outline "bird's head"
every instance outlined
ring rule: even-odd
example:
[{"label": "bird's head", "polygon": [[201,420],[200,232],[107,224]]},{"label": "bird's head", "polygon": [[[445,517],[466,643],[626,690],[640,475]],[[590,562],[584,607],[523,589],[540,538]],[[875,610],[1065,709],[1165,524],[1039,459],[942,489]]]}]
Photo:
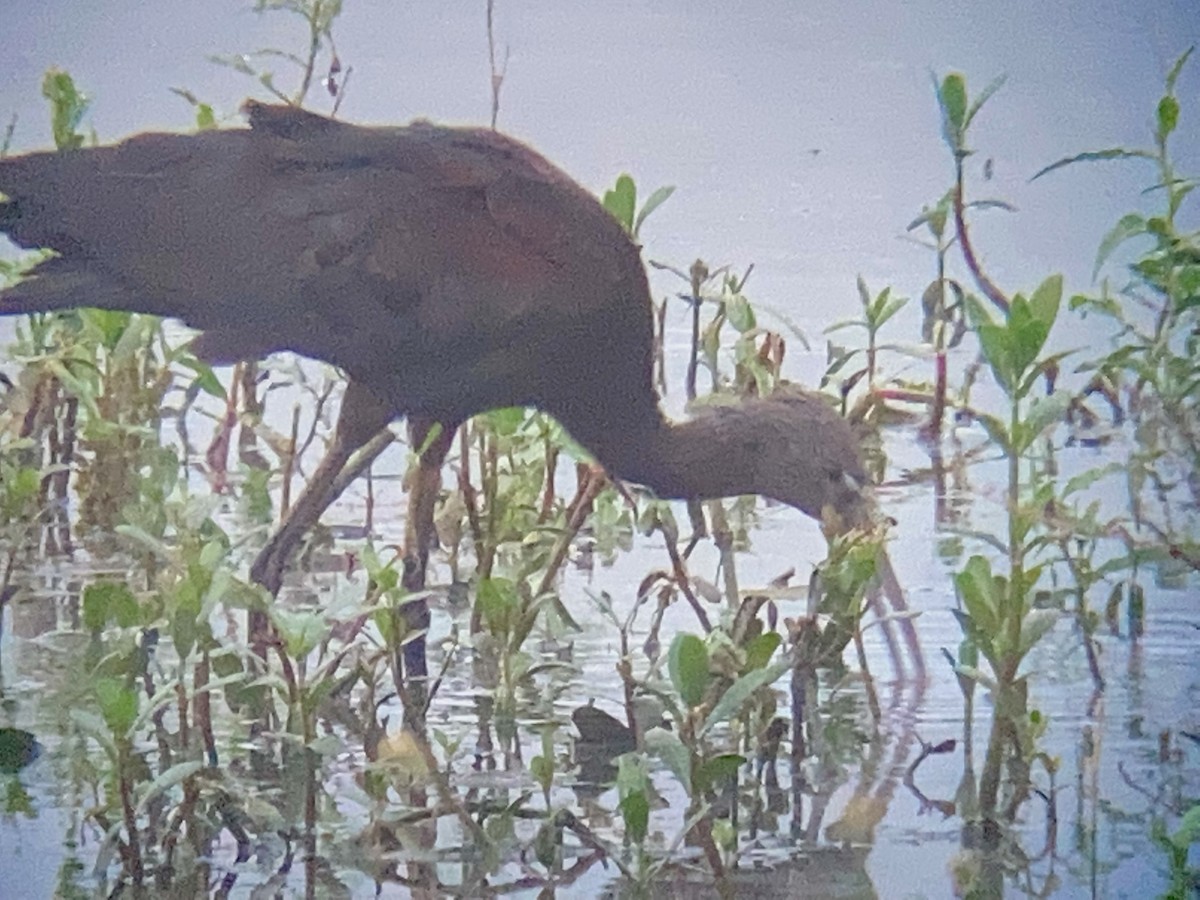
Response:
[{"label": "bird's head", "polygon": [[752,490],[797,508],[836,531],[869,524],[875,505],[869,476],[862,461],[859,439],[851,425],[820,395],[785,385],[766,397],[754,398],[710,411],[724,429],[736,429],[740,436],[736,442],[748,458],[730,461],[730,466],[749,473]]}]

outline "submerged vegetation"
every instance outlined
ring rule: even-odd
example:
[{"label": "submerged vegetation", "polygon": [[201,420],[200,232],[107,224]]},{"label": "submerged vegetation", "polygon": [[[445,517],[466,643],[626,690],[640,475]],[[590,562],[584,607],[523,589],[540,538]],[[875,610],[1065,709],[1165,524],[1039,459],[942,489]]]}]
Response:
[{"label": "submerged vegetation", "polygon": [[[55,603],[37,707],[0,681],[0,769],[7,816],[25,815],[34,804],[19,775],[45,743],[66,814],[58,893],[65,896],[229,893],[238,882],[323,895],[366,894],[386,884],[453,895],[566,890],[612,865],[619,893],[645,896],[706,885],[723,897],[781,877],[801,858],[809,878],[869,893],[865,853],[898,781],[880,773],[889,725],[866,641],[877,628],[901,685],[908,666],[925,673],[912,624],[920,604],[884,612],[886,527],[828,535],[828,556],[800,591],[790,570],[765,586],[742,583],[738,556],[753,543],[762,508],[752,497],[684,506],[630,493],[599,470],[551,418],[513,408],[480,415],[458,431],[436,511],[434,656],[426,698],[398,675],[410,630],[404,549],[381,539],[379,506],[397,485],[367,475],[362,528],[314,533],[280,602],[249,581],[245,569],[328,430],[337,374],[279,359],[214,373],[167,324],[150,316],[88,309],[22,320],[0,404],[0,613]],[[907,302],[895,288],[858,285],[863,318],[830,328],[865,333],[862,346],[832,348],[823,388],[861,426],[874,471],[884,472],[887,430],[919,428],[937,498],[939,533],[956,542],[959,644],[930,662],[934,678],[952,673],[963,695],[962,734],[928,745],[909,730],[893,749],[921,809],[960,822],[963,845],[951,875],[959,895],[1051,894],[1061,876],[1035,864],[1055,855],[1063,761],[1042,746],[1051,717],[1040,709],[1032,655],[1054,630],[1080,644],[1099,705],[1107,685],[1103,640],[1139,640],[1145,627],[1146,579],[1194,579],[1200,566],[1200,238],[1179,223],[1196,180],[1177,172],[1169,148],[1182,110],[1175,88],[1190,51],[1171,68],[1156,113],[1152,148],[1091,151],[1047,165],[1035,178],[1090,161],[1150,162],[1158,214],[1129,213],[1106,236],[1095,262],[1098,276],[1130,241],[1136,256],[1093,295],[1064,296],[1063,279],[1049,272],[1025,293],[1003,291],[980,266],[968,218],[1005,202],[967,200],[971,126],[1001,81],[972,98],[959,73],[935,82],[953,184],[908,226],[934,254],[937,274],[922,295],[921,358],[935,363],[928,383],[888,375],[899,346],[881,341]],[[680,278],[680,292],[656,306],[659,389],[676,389],[662,339],[675,304],[687,304],[691,343],[682,390],[696,404],[770,393],[782,383],[788,335],[764,328],[747,293],[752,269],[652,263]],[[1159,849],[1166,895],[1184,898],[1199,885],[1200,799],[1182,771],[1181,732],[1166,732],[1143,830]],[[301,105],[319,82],[337,110],[349,73],[333,47],[340,2],[259,3],[303,17],[312,38],[303,53],[221,59],[279,98]],[[945,501],[955,469],[979,458],[1003,461],[1002,526],[963,525]],[[88,103],[65,72],[44,79],[56,147],[81,147]],[[603,202],[634,238],[673,189],[653,190],[640,207],[634,179],[623,174]],[[571,574],[612,563],[635,545],[648,570],[620,595],[590,590]],[[1054,338],[1072,316],[1105,316],[1115,324],[1112,348],[1056,351]],[[1116,461],[1060,478],[1056,448],[1101,433]],[[588,641],[615,648],[611,694],[579,705]],[[953,753],[962,769],[953,799],[928,798],[917,785],[923,763]],[[288,95],[258,63],[284,58],[299,66],[299,88]],[[1116,514],[1096,500],[1098,487],[1119,480],[1130,504]],[[201,130],[216,124],[214,108],[183,89]],[[838,820],[824,822],[837,791],[851,794]],[[961,347],[978,354],[957,379],[951,368]],[[0,262],[0,284],[20,279],[23,264]],[[428,701],[427,729],[413,728],[409,710]],[[1043,821],[1044,847],[1029,847],[1029,820]],[[492,47],[494,123],[501,84]],[[422,448],[407,448],[411,476]]]}]

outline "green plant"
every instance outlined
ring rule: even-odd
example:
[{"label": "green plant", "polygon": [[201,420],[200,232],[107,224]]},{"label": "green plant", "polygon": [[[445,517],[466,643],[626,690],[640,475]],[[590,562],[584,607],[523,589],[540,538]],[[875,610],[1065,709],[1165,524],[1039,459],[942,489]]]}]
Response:
[{"label": "green plant", "polygon": [[1094,373],[1096,382],[1123,385],[1136,431],[1136,442],[1125,470],[1136,524],[1169,543],[1186,559],[1198,559],[1191,516],[1178,520],[1182,505],[1172,501],[1181,495],[1189,496],[1193,507],[1200,497],[1200,375],[1200,232],[1184,230],[1180,222],[1181,210],[1198,181],[1177,171],[1169,146],[1183,112],[1175,88],[1192,52],[1190,48],[1175,61],[1167,74],[1165,90],[1156,107],[1153,149],[1112,148],[1082,153],[1056,161],[1035,174],[1035,179],[1074,164],[1115,160],[1140,160],[1153,164],[1157,178],[1145,193],[1161,199],[1161,209],[1154,216],[1136,212],[1124,215],[1102,240],[1094,265],[1093,278],[1130,241],[1150,244],[1128,265],[1129,281],[1112,291],[1106,279],[1098,295],[1079,294],[1070,298],[1069,307],[1083,316],[1099,315],[1115,323],[1114,348],[1098,360],[1089,360],[1080,370]]}]

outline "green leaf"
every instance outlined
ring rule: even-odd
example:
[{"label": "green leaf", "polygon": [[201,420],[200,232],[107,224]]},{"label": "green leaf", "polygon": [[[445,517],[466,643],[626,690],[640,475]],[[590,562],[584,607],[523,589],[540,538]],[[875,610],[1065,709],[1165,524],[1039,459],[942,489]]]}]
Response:
[{"label": "green leaf", "polygon": [[761,687],[772,683],[790,669],[791,661],[783,661],[772,666],[752,671],[738,678],[722,695],[712,709],[698,733],[702,737],[708,734],[715,726],[732,718],[739,713],[743,705],[752,694]]},{"label": "green leaf", "polygon": [[548,791],[552,785],[554,770],[554,765],[552,760],[540,755],[530,759],[530,771],[534,778],[543,789]]},{"label": "green leaf", "polygon": [[622,174],[618,178],[613,189],[606,191],[603,200],[603,205],[628,233],[632,234],[636,204],[636,188],[632,177],[627,174]]},{"label": "green leaf", "polygon": [[478,586],[476,600],[476,607],[490,634],[503,637],[509,635],[517,623],[520,607],[520,602],[515,583],[508,579],[494,577],[481,580]]},{"label": "green leaf", "polygon": [[534,852],[539,863],[547,869],[552,869],[558,863],[558,853],[561,840],[561,829],[557,827],[552,819],[546,819],[539,828],[534,840]]},{"label": "green leaf", "polygon": [[98,632],[111,622],[121,627],[133,627],[139,624],[141,620],[140,607],[132,591],[126,583],[109,580],[100,580],[89,585],[83,590],[82,602],[83,622],[85,629],[93,633]]},{"label": "green leaf", "polygon": [[312,652],[328,634],[328,626],[322,613],[299,610],[287,610],[276,604],[270,612],[272,622],[283,642],[287,654],[294,659],[302,659]]},{"label": "green leaf", "polygon": [[1047,428],[1062,421],[1073,398],[1063,390],[1052,395],[1036,399],[1033,403],[1022,421],[1018,423],[1017,433],[1014,437],[1013,452],[1017,455],[1022,455]]},{"label": "green leaf", "polygon": [[1183,816],[1178,827],[1170,839],[1180,849],[1187,849],[1193,844],[1200,840],[1200,803],[1194,803]]},{"label": "green leaf", "polygon": [[960,598],[976,628],[985,635],[995,634],[998,628],[1000,598],[991,572],[990,563],[985,557],[976,555],[971,557],[964,569],[955,575],[955,586]]},{"label": "green leaf", "polygon": [[627,837],[635,843],[639,845],[643,843],[646,837],[648,827],[649,803],[646,792],[629,793],[621,799],[619,806],[625,826]]},{"label": "green leaf", "polygon": [[646,752],[659,758],[672,772],[688,795],[692,795],[691,760],[691,753],[675,733],[664,728],[658,727],[647,730],[644,740]]},{"label": "green leaf", "polygon": [[213,108],[210,104],[204,103],[198,103],[196,106],[196,128],[200,131],[214,130],[217,126]]},{"label": "green leaf", "polygon": [[694,707],[700,703],[709,680],[708,655],[703,641],[695,635],[680,633],[673,639],[668,658],[668,670],[672,684],[688,708]]},{"label": "green leaf", "polygon": [[[898,312],[902,308],[908,303],[909,298],[905,297],[895,297],[884,303],[880,309],[877,309],[874,319],[874,326],[878,329]],[[886,288],[884,294],[887,294]]]},{"label": "green leaf", "polygon": [[1085,490],[1105,478],[1124,471],[1124,465],[1114,462],[1106,465],[1093,468],[1073,477],[1068,480],[1062,490],[1062,495],[1064,499],[1075,493]]},{"label": "green leaf", "polygon": [[745,297],[738,293],[725,300],[725,310],[727,318],[733,328],[740,333],[744,333],[756,327],[756,320],[752,307]]},{"label": "green leaf", "polygon": [[137,716],[138,706],[137,694],[132,687],[127,687],[123,681],[115,678],[99,678],[95,684],[95,692],[104,721],[112,733],[117,736],[126,736]]},{"label": "green leaf", "polygon": [[1174,92],[1175,85],[1179,75],[1195,48],[1194,45],[1186,50],[1172,65],[1165,80],[1166,91],[1169,95]]},{"label": "green leaf", "polygon": [[782,642],[781,636],[775,631],[762,633],[747,643],[745,651],[746,655],[746,666],[748,670],[760,669],[766,665]]},{"label": "green leaf", "polygon": [[1031,181],[1058,169],[1081,162],[1099,162],[1117,159],[1140,159],[1155,160],[1155,156],[1149,152],[1141,150],[1131,150],[1123,148],[1110,148],[1105,150],[1085,152],[1061,159],[1041,169],[1031,177]]},{"label": "green leaf", "polygon": [[42,94],[51,104],[52,132],[56,148],[60,150],[80,148],[83,142],[83,136],[77,130],[90,104],[89,98],[79,92],[71,76],[66,72],[52,68],[46,72],[42,85]]},{"label": "green leaf", "polygon": [[969,126],[975,116],[986,102],[1006,83],[1007,78],[1007,74],[1001,74],[991,81],[976,98],[971,105],[966,117],[965,125]]},{"label": "green leaf", "polygon": [[137,810],[139,814],[144,813],[149,803],[155,799],[205,768],[205,764],[198,760],[190,760],[175,764],[159,775],[148,785],[143,789],[137,803]]},{"label": "green leaf", "polygon": [[698,794],[706,793],[710,788],[718,786],[736,778],[739,769],[746,761],[745,757],[737,754],[721,754],[705,761],[698,767],[695,778],[695,787]]},{"label": "green leaf", "polygon": [[871,306],[871,298],[868,286],[861,274],[858,274],[856,281],[856,285],[859,296],[860,302],[865,313],[869,313]]},{"label": "green leaf", "polygon": [[1112,229],[1105,235],[1100,244],[1094,264],[1092,274],[1093,282],[1098,276],[1099,271],[1112,253],[1123,243],[1133,237],[1145,234],[1147,230],[1145,218],[1138,213],[1131,213],[1122,217]]},{"label": "green leaf", "polygon": [[1161,98],[1157,107],[1156,115],[1157,119],[1157,136],[1160,141],[1164,141],[1176,129],[1180,108],[1178,100],[1174,96],[1168,95]]},{"label": "green leaf", "polygon": [[639,234],[642,225],[646,218],[667,200],[675,191],[675,186],[662,186],[655,190],[646,201],[634,220],[632,232],[635,237]]},{"label": "green leaf", "polygon": [[939,92],[939,100],[946,123],[951,128],[954,135],[961,137],[962,130],[966,123],[967,105],[967,94],[964,76],[958,73],[951,73],[943,79]]},{"label": "green leaf", "polygon": [[1045,279],[1035,290],[1029,300],[1029,308],[1035,319],[1046,326],[1047,331],[1052,327],[1056,319],[1061,302],[1063,283],[1062,274],[1056,274]]},{"label": "green leaf", "polygon": [[1056,609],[1033,609],[1022,620],[1021,641],[1018,650],[1019,656],[1024,657],[1045,634],[1050,631],[1061,617],[1062,613]]},{"label": "green leaf", "polygon": [[993,443],[999,446],[1003,453],[1007,456],[1012,454],[1012,438],[1009,432],[1007,423],[996,416],[985,413],[977,413],[976,419],[985,430]]},{"label": "green leaf", "polygon": [[514,435],[522,426],[526,420],[528,414],[523,407],[506,407],[491,410],[484,414],[483,418],[494,431],[499,435],[507,437]]},{"label": "green leaf", "polygon": [[1011,395],[1017,379],[1013,359],[1012,343],[1008,328],[994,324],[979,325],[976,330],[982,352],[990,367],[997,382],[1006,394]]}]

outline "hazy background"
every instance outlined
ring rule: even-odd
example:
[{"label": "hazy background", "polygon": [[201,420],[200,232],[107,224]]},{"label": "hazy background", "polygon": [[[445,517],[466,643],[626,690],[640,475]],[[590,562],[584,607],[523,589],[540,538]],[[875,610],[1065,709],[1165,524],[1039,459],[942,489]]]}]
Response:
[{"label": "hazy background", "polygon": [[[1062,156],[1110,146],[1150,146],[1153,112],[1168,64],[1200,37],[1200,5],[1194,0],[832,2],[660,0],[571,3],[560,0],[496,0],[496,32],[501,58],[509,51],[499,127],[530,142],[593,191],[602,192],[623,170],[633,174],[644,195],[663,183],[679,188],[642,231],[647,255],[685,268],[698,255],[714,264],[757,265],[747,292],[761,307],[775,307],[805,325],[820,350],[819,329],[856,311],[855,277],[917,297],[934,274],[931,254],[898,239],[908,222],[945,192],[953,175],[930,79],[960,69],[974,94],[1002,72],[1010,77],[972,129],[971,198],[998,197],[1017,205],[1019,213],[986,212],[975,219],[975,239],[994,278],[1007,291],[1028,290],[1054,271],[1066,274],[1068,292],[1087,290],[1098,241],[1125,211],[1157,200],[1138,193],[1154,180],[1151,165],[1113,163],[1072,168],[1029,185],[1029,175]],[[14,152],[50,145],[48,113],[39,88],[46,68],[65,67],[94,101],[88,123],[103,142],[148,129],[190,129],[195,114],[169,87],[187,88],[231,121],[245,96],[267,97],[254,81],[205,58],[272,47],[299,52],[306,38],[301,20],[279,14],[256,16],[243,0],[156,0],[150,3],[9,2],[0,14],[5,30],[0,61],[0,123],[17,113]],[[488,124],[490,101],[484,0],[348,0],[335,34],[343,63],[354,68],[341,114],[353,122],[400,123],[419,116],[447,122]],[[874,883],[896,895],[939,896],[947,890],[946,866],[958,846],[957,823],[910,822],[911,803],[899,803],[899,815],[882,826],[870,862]],[[937,572],[928,495],[889,499],[889,512],[902,520],[892,552],[920,608],[949,607],[954,591]],[[49,896],[57,863],[48,857],[70,826],[46,808],[36,820],[13,822],[0,838],[0,887],[20,884],[29,896]],[[791,511],[776,511],[744,570],[763,581],[797,558],[795,528],[811,536],[813,560],[821,557],[816,527]],[[1139,721],[1175,722],[1190,702],[1174,681],[1195,672],[1190,643],[1170,668],[1140,657],[1161,690],[1137,702]],[[1182,173],[1200,173],[1200,62],[1197,57],[1178,82],[1183,116],[1173,146]],[[927,731],[941,734],[962,716],[957,687],[946,677],[922,714]],[[928,612],[922,621],[929,648],[955,645],[958,630],[948,612]],[[903,436],[892,449],[896,467],[927,465],[925,452]],[[1060,323],[1058,343],[1098,341],[1096,324]],[[820,351],[798,360],[793,341],[789,372],[811,379],[823,368]],[[1144,868],[1129,865],[1108,886],[1139,895]],[[888,333],[891,339],[916,340],[915,303]],[[1051,711],[1069,728],[1086,707],[1074,699]],[[297,76],[280,63],[276,83],[291,91]],[[1086,684],[1077,653],[1063,678]],[[678,288],[668,275],[657,274],[657,294]],[[1129,848],[1146,839],[1138,834],[1115,836]],[[994,179],[982,182],[983,163],[994,159]],[[328,99],[314,91],[312,107],[328,110]],[[596,579],[628,579],[629,567]],[[0,319],[0,347],[12,325]],[[1121,710],[1119,684],[1109,700]]]},{"label": "hazy background", "polygon": [[[934,202],[950,186],[951,162],[943,144],[930,75],[962,70],[973,93],[1004,72],[1010,79],[976,122],[969,197],[1002,197],[1020,210],[979,214],[975,236],[993,276],[1007,290],[1030,289],[1050,272],[1064,271],[1070,292],[1088,288],[1097,242],[1154,178],[1150,164],[1111,163],[1074,168],[1029,185],[1027,178],[1048,162],[1087,148],[1150,145],[1153,109],[1169,63],[1200,37],[1200,6],[1194,0],[945,2],[714,2],[670,0],[567,3],[560,0],[497,0],[495,25],[499,55],[509,54],[499,125],[531,143],[593,191],[602,192],[622,170],[633,174],[644,195],[660,184],[679,187],[642,233],[649,256],[685,267],[698,255],[713,264],[756,265],[750,298],[786,312],[813,332],[856,310],[855,275],[917,297],[933,273],[930,254],[897,238],[925,204]],[[232,122],[244,96],[267,96],[254,81],[205,58],[273,47],[299,52],[306,38],[302,21],[283,14],[255,15],[245,0],[160,0],[145,4],[44,0],[35,4],[6,4],[4,53],[0,55],[0,118],[18,114],[14,151],[48,145],[48,118],[39,83],[48,66],[65,67],[94,101],[89,123],[104,142],[141,130],[190,128],[193,110],[167,88],[186,87]],[[447,122],[487,124],[490,104],[484,0],[403,3],[392,0],[349,0],[334,33],[342,61],[354,69],[340,115],[356,122],[400,123],[419,116]],[[1198,59],[1179,82],[1183,121],[1174,143],[1183,171],[1197,172]],[[290,91],[299,82],[286,63],[274,61],[277,84]],[[915,338],[915,309],[895,334]],[[994,179],[982,182],[983,161],[994,159]],[[659,294],[677,287],[670,278],[657,276]],[[328,99],[314,90],[312,107],[328,110]]]}]

